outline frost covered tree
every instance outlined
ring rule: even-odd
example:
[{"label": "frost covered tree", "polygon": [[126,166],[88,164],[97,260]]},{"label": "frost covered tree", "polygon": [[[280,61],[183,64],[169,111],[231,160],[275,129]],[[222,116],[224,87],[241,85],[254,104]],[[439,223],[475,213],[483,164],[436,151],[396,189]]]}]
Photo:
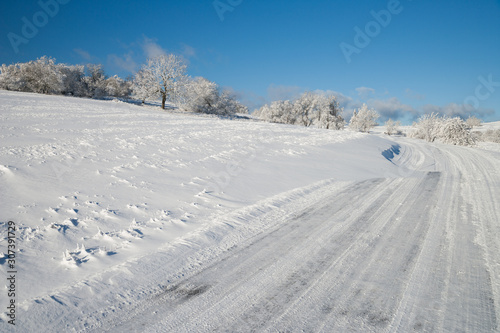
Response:
[{"label": "frost covered tree", "polygon": [[264,121],[275,123],[295,124],[297,119],[295,112],[297,109],[291,101],[286,100],[284,101],[274,101],[269,104],[264,105],[258,110],[254,114]]},{"label": "frost covered tree", "polygon": [[266,121],[278,123],[301,125],[306,127],[313,126],[329,129],[343,129],[345,123],[342,114],[342,109],[334,96],[330,95],[319,94],[311,92],[305,92],[293,101],[286,100],[284,101],[275,101],[268,105],[265,105],[258,110],[254,112],[254,116]]},{"label": "frost covered tree", "polygon": [[35,61],[31,61],[27,63],[19,63],[7,66],[3,64],[0,70],[0,87],[3,89],[19,91],[40,93],[47,94],[60,94],[63,90],[63,75],[56,64],[54,59],[43,56]]},{"label": "frost covered tree", "polygon": [[433,142],[440,136],[441,132],[441,128],[443,120],[437,113],[432,113],[430,114],[426,114],[421,116],[418,121],[413,124],[413,129],[410,133],[410,137],[412,137],[425,140],[429,142]]},{"label": "frost covered tree", "polygon": [[172,54],[158,56],[149,60],[142,67],[134,79],[133,88],[134,93],[144,99],[160,98],[164,110],[167,99],[175,103],[179,98],[184,90],[187,81],[186,70],[187,66],[181,58]]},{"label": "frost covered tree", "polygon": [[444,143],[456,145],[467,146],[471,146],[475,144],[474,140],[470,132],[469,128],[470,128],[464,120],[458,117],[453,118],[442,119],[439,137]]},{"label": "frost covered tree", "polygon": [[28,63],[22,64],[22,70],[27,89],[32,92],[46,94],[58,94],[62,92],[63,88],[63,76],[59,70],[55,63],[55,59],[44,56],[35,61],[31,61]]},{"label": "frost covered tree", "polygon": [[319,113],[319,103],[318,96],[310,92],[305,92],[298,98],[294,101],[293,105],[293,109],[290,116],[287,115],[287,117],[295,121],[284,122],[291,124],[295,123],[306,127],[311,126]]},{"label": "frost covered tree", "polygon": [[82,97],[89,97],[100,98],[106,96],[126,97],[130,95],[130,87],[131,83],[116,76],[107,78],[101,65],[95,64],[91,64],[86,66],[76,65],[56,64],[54,59],[45,56],[33,61],[8,65],[2,65],[0,68],[0,89],[48,94],[61,94]]},{"label": "frost covered tree", "polygon": [[87,86],[88,92],[88,96],[94,98],[101,98],[107,95],[106,86],[106,76],[102,67],[102,65],[98,64],[88,64],[87,67],[87,75],[84,79],[84,81]]},{"label": "frost covered tree", "polygon": [[184,108],[189,111],[199,113],[207,113],[212,114],[216,113],[219,95],[217,84],[202,77],[198,77],[189,81],[185,87],[185,91],[183,95],[184,100],[183,105]]},{"label": "frost covered tree", "polygon": [[376,121],[379,117],[379,114],[373,109],[368,109],[367,105],[363,103],[363,106],[359,109],[354,111],[353,115],[350,120],[349,127],[354,130],[362,132],[368,132],[373,127],[377,125]]},{"label": "frost covered tree", "polygon": [[0,69],[0,89],[16,91],[25,91],[25,85],[20,64],[16,64],[8,65],[3,64]]},{"label": "frost covered tree", "polygon": [[467,120],[466,121],[467,125],[472,128],[475,127],[481,126],[481,120],[474,116],[469,116]]},{"label": "frost covered tree", "polygon": [[187,111],[201,113],[223,115],[232,115],[238,113],[248,113],[248,109],[235,99],[229,92],[221,91],[220,87],[214,82],[208,80],[202,77],[198,77],[191,80],[185,85],[182,95],[182,105]]},{"label": "frost covered tree", "polygon": [[288,100],[282,101],[275,101],[271,103],[270,108],[270,112],[268,116],[268,121],[278,123],[290,124],[294,124],[297,120],[297,116],[296,112],[297,108],[295,104]]},{"label": "frost covered tree", "polygon": [[151,71],[147,71],[141,68],[135,75],[131,85],[132,91],[132,96],[142,101],[142,103],[151,98],[155,96],[156,92],[156,85],[155,80]]},{"label": "frost covered tree", "polygon": [[492,130],[494,129],[489,129],[483,133],[481,138],[483,141],[487,141],[491,142],[500,143],[500,129]]},{"label": "frost covered tree", "polygon": [[248,107],[244,105],[240,102],[237,99],[230,91],[222,90],[219,96],[219,104],[220,110],[224,110],[224,114],[228,115],[241,114],[248,114],[249,112]]},{"label": "frost covered tree", "polygon": [[469,146],[474,145],[476,140],[474,136],[470,131],[471,127],[462,119],[458,117],[450,118],[437,116],[439,115],[435,113],[422,115],[417,122],[413,124],[413,131],[409,133],[411,137],[422,139],[431,142],[438,140],[444,143],[456,145]]},{"label": "frost covered tree", "polygon": [[106,92],[108,96],[119,97],[126,97],[130,95],[131,91],[131,84],[129,81],[125,80],[122,79],[115,75],[115,76],[107,78],[105,83],[106,87]]},{"label": "frost covered tree", "polygon": [[400,129],[399,128],[401,125],[400,121],[393,121],[392,119],[388,119],[385,124],[386,128],[386,132],[385,133],[389,135],[392,135],[401,133]]},{"label": "frost covered tree", "polygon": [[320,105],[319,110],[318,120],[316,123],[317,127],[329,129],[339,130],[343,129],[345,125],[345,121],[342,115],[343,110],[340,106],[335,96],[329,95],[318,95],[319,100],[320,98],[319,105]]},{"label": "frost covered tree", "polygon": [[70,66],[62,64],[56,64],[54,59],[45,56],[33,61],[8,65],[2,65],[0,72],[0,89],[48,94],[67,94],[77,96],[86,96],[86,87],[83,81],[84,75],[83,66]]},{"label": "frost covered tree", "polygon": [[80,65],[70,66],[72,65],[58,65],[59,69],[63,76],[63,89],[62,93],[66,95],[70,95],[79,97],[88,96],[88,90],[85,82],[84,81],[85,73],[84,66]]}]

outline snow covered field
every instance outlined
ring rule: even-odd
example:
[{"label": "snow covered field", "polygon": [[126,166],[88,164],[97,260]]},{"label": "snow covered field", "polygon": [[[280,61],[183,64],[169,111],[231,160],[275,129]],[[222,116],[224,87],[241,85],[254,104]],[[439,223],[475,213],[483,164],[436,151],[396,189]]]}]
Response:
[{"label": "snow covered field", "polygon": [[[500,153],[490,150],[430,144],[418,140],[263,123],[247,119],[221,119],[216,117],[170,112],[113,101],[103,101],[0,91],[0,253],[0,274],[5,282],[8,275],[8,221],[16,223],[16,329],[28,332],[105,331],[128,332],[286,331],[359,332],[457,331],[488,332],[499,330],[500,312]],[[12,330],[6,310],[9,300],[7,287],[0,296],[0,331]]]}]

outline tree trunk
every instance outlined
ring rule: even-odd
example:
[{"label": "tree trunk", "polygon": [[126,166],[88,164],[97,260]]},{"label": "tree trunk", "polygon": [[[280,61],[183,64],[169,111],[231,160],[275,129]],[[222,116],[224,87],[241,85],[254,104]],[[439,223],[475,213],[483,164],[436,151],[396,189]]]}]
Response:
[{"label": "tree trunk", "polygon": [[165,109],[166,95],[167,94],[163,94],[162,97],[162,109]]}]

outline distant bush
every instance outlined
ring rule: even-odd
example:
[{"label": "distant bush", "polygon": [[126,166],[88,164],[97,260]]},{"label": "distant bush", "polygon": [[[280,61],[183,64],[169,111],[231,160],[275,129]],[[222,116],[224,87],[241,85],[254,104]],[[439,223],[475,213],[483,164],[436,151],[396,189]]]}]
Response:
[{"label": "distant bush", "polygon": [[306,92],[293,101],[288,100],[280,101],[275,101],[270,104],[264,106],[254,112],[253,115],[261,119],[269,122],[298,125],[308,127],[312,126],[322,128],[339,130],[344,128],[345,122],[342,113],[343,109],[339,105],[335,96]]},{"label": "distant bush", "polygon": [[377,125],[376,121],[380,115],[373,109],[368,109],[367,105],[363,103],[363,106],[359,109],[354,111],[353,115],[351,118],[349,125],[350,128],[362,132],[369,132],[370,129]]},{"label": "distant bush", "polygon": [[471,135],[470,128],[464,120],[458,117],[453,118],[448,118],[443,120],[440,134],[440,138],[444,143],[456,145],[467,146],[471,146],[475,144],[475,141]]},{"label": "distant bush", "polygon": [[182,102],[179,104],[187,111],[201,113],[221,115],[233,115],[237,113],[244,114],[248,114],[248,108],[235,99],[229,92],[221,90],[217,84],[202,77],[199,77],[194,79],[187,81],[186,85],[182,94]]},{"label": "distant bush", "polygon": [[401,126],[401,125],[400,121],[393,121],[392,119],[388,119],[385,124],[386,128],[385,134],[390,135],[401,135],[402,133],[399,127]]},{"label": "distant bush", "polygon": [[442,141],[444,143],[456,145],[470,146],[475,144],[475,140],[470,131],[470,128],[464,120],[458,117],[453,118],[441,117],[434,113],[426,114],[420,117],[418,121],[413,124],[413,128],[409,135],[410,137],[422,139],[431,142],[438,140]]},{"label": "distant bush", "polygon": [[133,81],[125,80],[117,76],[107,77],[101,65],[97,64],[90,64],[86,66],[76,65],[56,64],[55,59],[44,56],[34,61],[0,66],[0,89],[6,90],[47,94],[60,94],[81,97],[99,98],[110,97],[128,98],[132,96],[142,101],[161,99],[163,109],[167,101],[192,112],[222,115],[244,114],[248,112],[248,108],[239,102],[234,95],[227,91],[223,90],[215,83],[203,78],[191,79],[186,73],[187,66],[181,57],[170,54],[148,60],[134,76]]},{"label": "distant bush", "polygon": [[425,140],[429,142],[434,142],[439,136],[442,123],[442,118],[435,113],[427,114],[421,116],[418,121],[413,123],[412,129],[409,135],[411,137]]},{"label": "distant bush", "polygon": [[469,116],[467,120],[466,119],[466,123],[470,128],[481,126],[481,120],[474,116]]},{"label": "distant bush", "polygon": [[10,65],[3,64],[0,68],[0,89],[15,91],[40,93],[43,94],[61,94],[82,97],[100,98],[105,96],[116,97],[128,97],[130,94],[131,83],[115,76],[110,78],[106,77],[100,65],[86,65],[87,76],[85,73],[85,66],[77,65],[56,64],[55,59],[44,56],[34,61],[30,61],[26,63],[18,63]]},{"label": "distant bush", "polygon": [[488,130],[482,134],[482,141],[494,142],[495,143],[500,143],[500,129],[495,129],[497,130]]}]

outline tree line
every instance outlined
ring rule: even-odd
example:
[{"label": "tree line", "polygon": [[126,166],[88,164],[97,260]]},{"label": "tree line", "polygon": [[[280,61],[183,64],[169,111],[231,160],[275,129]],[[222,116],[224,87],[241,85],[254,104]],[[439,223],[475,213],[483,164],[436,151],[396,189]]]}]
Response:
[{"label": "tree line", "polygon": [[80,97],[97,98],[112,97],[137,99],[142,102],[161,100],[161,107],[165,109],[167,101],[187,111],[223,115],[230,115],[238,113],[248,113],[248,108],[240,103],[229,91],[223,89],[213,82],[201,77],[192,78],[187,75],[187,66],[182,58],[172,54],[167,54],[148,60],[134,76],[124,79],[117,76],[107,77],[101,64],[77,65],[56,64],[55,59],[45,56],[33,61],[8,65],[3,64],[0,68],[0,89],[6,90],[47,94],[59,94]]},{"label": "tree line", "polygon": [[[193,78],[187,75],[187,65],[182,58],[172,54],[167,54],[148,60],[135,75],[124,80],[116,75],[111,77],[106,76],[100,64],[76,65],[56,64],[55,59],[44,56],[34,61],[7,65],[3,64],[0,68],[0,89],[25,92],[68,95],[77,97],[100,98],[109,97],[132,98],[144,103],[148,101],[161,101],[161,106],[164,110],[168,102],[188,112],[222,115],[247,114],[249,109],[242,104],[228,91],[223,89],[214,82],[202,77]],[[306,92],[293,100],[274,101],[253,112],[254,117],[269,122],[339,130],[344,129],[346,122],[342,114],[343,110],[333,94]],[[422,139],[431,142],[438,140],[445,143],[469,146],[473,145],[478,141],[487,141],[500,142],[500,130],[472,133],[471,128],[480,125],[480,120],[474,117],[467,119],[443,117],[433,113],[422,115],[413,125],[408,134],[411,137]],[[365,104],[354,111],[348,125],[350,129],[362,132],[368,132],[377,125],[378,113]],[[389,119],[386,123],[386,135],[403,134],[399,129],[400,123]]]},{"label": "tree line", "polygon": [[0,68],[0,89],[15,91],[40,93],[43,94],[60,94],[80,97],[101,98],[105,96],[120,97],[128,97],[131,93],[131,81],[121,79],[117,76],[107,77],[101,65],[75,65],[57,64],[53,58],[44,56],[34,61],[30,61],[26,63],[19,63],[8,65],[3,64]]}]

